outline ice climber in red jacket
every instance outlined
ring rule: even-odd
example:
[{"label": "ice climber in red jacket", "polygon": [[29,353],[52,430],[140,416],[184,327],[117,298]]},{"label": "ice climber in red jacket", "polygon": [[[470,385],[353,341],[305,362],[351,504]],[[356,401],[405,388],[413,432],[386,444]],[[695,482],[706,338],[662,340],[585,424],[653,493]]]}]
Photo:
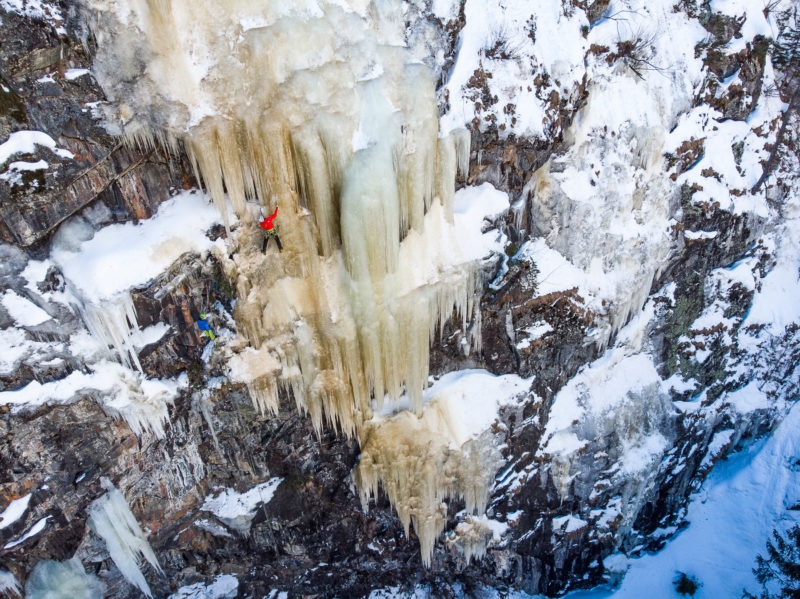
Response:
[{"label": "ice climber in red jacket", "polygon": [[274,222],[278,213],[278,208],[277,205],[275,211],[269,216],[262,219],[259,224],[262,229],[264,229],[265,233],[262,249],[262,253],[265,253],[269,239],[274,238],[277,244],[279,251],[282,251],[282,244],[278,235]]}]

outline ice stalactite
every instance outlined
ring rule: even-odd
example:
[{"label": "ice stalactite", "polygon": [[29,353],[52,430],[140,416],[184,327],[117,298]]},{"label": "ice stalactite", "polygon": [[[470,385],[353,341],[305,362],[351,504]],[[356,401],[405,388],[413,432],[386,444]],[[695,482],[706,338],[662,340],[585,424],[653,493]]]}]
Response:
[{"label": "ice stalactite", "polygon": [[503,461],[492,436],[489,432],[459,444],[449,426],[450,417],[445,406],[432,401],[420,417],[406,410],[388,419],[379,418],[366,423],[359,463],[354,472],[354,477],[360,491],[362,506],[366,511],[371,497],[377,494],[379,486],[383,488],[398,514],[408,536],[411,523],[420,541],[423,564],[430,565],[435,540],[444,528],[446,520],[445,498],[456,498],[464,501],[467,512],[482,513],[485,509],[494,474]]},{"label": "ice stalactite", "polygon": [[213,416],[211,403],[209,400],[210,390],[205,389],[192,395],[192,407],[200,412],[211,434],[216,451],[219,455],[223,455],[220,445]]},{"label": "ice stalactite", "polygon": [[140,438],[149,432],[158,438],[164,438],[169,417],[167,403],[171,405],[177,392],[176,385],[163,381],[146,379],[140,374],[109,363],[104,366],[118,381],[109,394],[103,396],[99,402],[104,411],[112,417],[124,419],[133,432]]},{"label": "ice stalactite", "polygon": [[132,431],[139,437],[150,434],[158,438],[164,438],[169,417],[167,404],[172,404],[180,389],[186,385],[188,379],[184,375],[175,380],[147,379],[141,374],[115,362],[101,361],[88,366],[90,372],[74,371],[65,377],[42,384],[35,380],[19,390],[0,392],[0,402],[14,404],[21,408],[46,404],[69,404],[85,397],[93,398],[110,417],[124,419]]},{"label": "ice stalactite", "polygon": [[[287,3],[274,0],[218,2],[207,0],[85,0],[98,44],[94,73],[120,111],[114,117],[128,142],[148,147],[185,148],[201,181],[225,217],[231,207],[242,226],[230,228],[236,254],[217,256],[237,288],[236,318],[240,337],[230,360],[231,377],[247,385],[256,408],[265,413],[277,411],[280,392],[289,392],[301,411],[309,414],[317,431],[328,424],[368,445],[381,437],[385,455],[418,450],[416,445],[387,446],[409,436],[401,430],[381,434],[372,418],[374,408],[409,397],[411,409],[420,413],[428,374],[430,341],[445,320],[458,313],[464,328],[473,311],[478,284],[475,261],[460,250],[453,223],[453,199],[456,174],[467,175],[470,143],[467,130],[440,133],[433,74],[406,48],[403,3],[360,0]],[[481,508],[492,474],[493,460],[475,463],[437,441],[434,463],[455,481],[438,490],[431,467],[425,477],[435,487],[420,496],[428,503],[412,513],[405,508],[413,491],[402,483],[389,493],[407,525],[413,518],[427,559],[442,524],[436,515],[442,496],[467,495],[471,508]],[[257,225],[259,208],[271,210],[279,206],[278,226],[283,252],[261,254],[262,233]],[[419,464],[410,457],[384,464],[397,472],[365,475],[367,494],[396,477],[409,481]]]},{"label": "ice stalactite", "polygon": [[468,562],[474,558],[480,558],[485,554],[487,546],[495,536],[495,532],[485,517],[481,518],[477,517],[469,516],[465,521],[458,524],[452,533],[448,535],[447,542],[449,546],[454,547],[461,553]]},{"label": "ice stalactite", "polygon": [[163,572],[153,551],[121,492],[108,479],[103,478],[101,482],[107,494],[94,501],[88,511],[88,524],[93,531],[104,540],[112,560],[126,579],[141,590],[148,598],[153,596],[140,568],[141,558],[145,559],[159,572]]},{"label": "ice stalactite", "polygon": [[79,303],[75,306],[91,335],[100,341],[104,347],[111,347],[120,361],[127,366],[142,370],[137,350],[134,346],[132,336],[133,330],[138,328],[138,322],[134,305],[129,292],[123,292],[99,304],[88,300]]}]

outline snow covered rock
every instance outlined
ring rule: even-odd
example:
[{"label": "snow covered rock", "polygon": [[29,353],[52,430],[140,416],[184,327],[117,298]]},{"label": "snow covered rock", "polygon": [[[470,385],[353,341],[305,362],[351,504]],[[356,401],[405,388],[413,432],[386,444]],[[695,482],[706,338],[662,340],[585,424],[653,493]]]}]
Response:
[{"label": "snow covered rock", "polygon": [[[92,587],[68,560],[76,558],[117,597],[135,597],[146,584],[154,595],[189,597],[300,594],[367,596],[378,588],[438,595],[491,587],[557,595],[574,588],[618,582],[637,555],[663,546],[683,524],[687,503],[717,462],[772,430],[799,391],[797,159],[782,150],[768,178],[756,187],[785,121],[785,149],[797,143],[797,118],[786,118],[786,75],[772,62],[767,39],[777,31],[776,14],[739,0],[691,1],[309,3],[301,18],[276,1],[223,36],[217,27],[232,15],[235,2],[193,31],[167,20],[138,30],[166,46],[202,33],[211,37],[183,56],[195,69],[164,79],[173,66],[123,43],[109,52],[103,26],[132,19],[131,2],[92,0],[94,38],[78,13],[50,2],[0,2],[7,44],[2,50],[0,198],[4,204],[0,269],[0,461],[8,466],[0,483],[1,588],[13,593],[41,570]],[[136,521],[158,560],[135,576],[132,558],[109,559],[110,524],[91,534],[86,522],[109,491],[105,477],[123,494]],[[242,122],[265,122],[241,93],[223,119],[206,91],[254,89],[292,73],[292,82],[268,93],[297,92],[291,112],[291,144],[278,128],[257,143]],[[402,172],[404,190],[433,189],[443,203],[408,203],[403,217],[379,211],[343,223],[334,200],[344,187],[365,197],[394,197],[367,175],[387,180]],[[285,252],[261,255],[253,199],[270,200],[271,185],[297,188],[281,206]],[[191,184],[194,161],[228,228],[172,210],[176,188]],[[272,48],[269,77],[253,82],[216,77],[213,64],[220,59],[240,76],[231,48]],[[166,143],[170,156],[121,144],[111,121],[137,129],[128,137],[147,142],[146,121],[189,136],[188,146]],[[384,58],[401,55],[409,73],[390,104],[378,102]],[[300,21],[318,26],[314,56],[277,44],[268,32],[295,39]],[[122,330],[86,333],[87,303],[121,316]],[[470,249],[475,278],[446,281],[454,247]],[[161,223],[181,231],[136,247],[130,235]],[[128,68],[108,103],[89,67],[106,85],[122,55]],[[375,336],[348,334],[344,297],[357,300],[354,324]],[[218,337],[206,344],[194,321],[205,311]],[[344,60],[350,43],[364,50],[373,40],[383,49]],[[447,316],[456,304],[462,317],[432,326],[429,315]],[[405,358],[415,358],[413,376],[394,377]],[[350,154],[362,156],[361,168],[342,175]],[[364,351],[369,369],[343,369]],[[368,230],[371,250],[359,251],[359,230]],[[378,243],[385,231],[399,232],[396,245]],[[370,119],[353,120],[356,106],[371,108]],[[338,30],[325,21],[321,6],[336,13]],[[360,404],[344,391],[350,384],[363,391]],[[111,294],[93,292],[125,279]],[[373,159],[389,146],[388,163]]]}]

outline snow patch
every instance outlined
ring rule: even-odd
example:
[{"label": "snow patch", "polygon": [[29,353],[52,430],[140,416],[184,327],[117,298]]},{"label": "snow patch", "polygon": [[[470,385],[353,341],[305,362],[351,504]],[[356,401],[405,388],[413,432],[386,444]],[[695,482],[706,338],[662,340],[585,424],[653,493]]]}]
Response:
[{"label": "snow patch", "polygon": [[212,513],[220,520],[235,530],[243,534],[249,530],[251,522],[259,505],[266,504],[271,500],[277,488],[284,478],[276,477],[258,485],[244,493],[239,493],[232,489],[228,488],[214,496],[206,498],[201,509]]},{"label": "snow patch", "polygon": [[468,186],[460,189],[455,193],[453,210],[455,223],[458,233],[457,238],[466,258],[477,259],[484,258],[493,252],[502,253],[503,249],[503,239],[500,233],[496,231],[483,232],[485,225],[492,222],[493,218],[509,209],[509,199],[506,193],[495,188],[489,183],[484,183],[479,186]]},{"label": "snow patch", "polygon": [[79,78],[85,75],[91,74],[90,70],[85,68],[69,68],[64,74],[65,79],[70,80],[74,80]]},{"label": "snow patch", "polygon": [[239,584],[238,580],[235,576],[227,574],[217,576],[210,584],[198,583],[182,587],[178,589],[175,593],[171,594],[168,599],[235,599],[238,594],[238,588]]},{"label": "snow patch", "polygon": [[52,24],[55,30],[58,35],[66,35],[67,31],[63,25],[64,19],[60,9],[58,5],[40,0],[0,0],[0,5],[5,11],[17,13],[26,17],[44,20]]},{"label": "snow patch", "polygon": [[20,519],[27,509],[31,498],[33,494],[29,494],[17,499],[12,500],[0,516],[0,530],[4,529]]},{"label": "snow patch", "polygon": [[17,539],[4,545],[4,549],[10,549],[23,543],[27,540],[41,533],[46,528],[47,520],[52,516],[45,516],[45,517],[36,522],[27,532]]},{"label": "snow patch", "polygon": [[586,527],[588,523],[582,519],[570,514],[570,515],[555,517],[552,520],[552,528],[554,532],[565,534],[573,533]]},{"label": "snow patch", "polygon": [[189,252],[201,254],[210,249],[214,243],[204,234],[214,225],[221,222],[218,211],[203,193],[182,192],[158,206],[158,212],[151,218],[134,223],[114,224],[103,228],[87,239],[71,236],[66,239],[60,238],[51,253],[51,258],[72,285],[86,301],[97,305],[114,298],[121,292],[146,284],[163,272],[183,254]]},{"label": "snow patch", "polygon": [[29,300],[20,296],[11,290],[7,290],[2,297],[2,303],[12,318],[21,326],[36,326],[51,319],[50,315]]},{"label": "snow patch", "polygon": [[36,152],[37,146],[45,147],[60,157],[71,159],[75,156],[68,150],[58,148],[56,142],[50,136],[43,132],[26,130],[27,131],[18,131],[10,134],[9,139],[0,145],[0,164],[4,163],[17,154],[31,154]]},{"label": "snow patch", "polygon": [[774,402],[765,392],[760,389],[758,381],[752,381],[743,387],[726,395],[726,398],[737,411],[743,414],[747,414],[756,410],[767,410],[774,407]]}]

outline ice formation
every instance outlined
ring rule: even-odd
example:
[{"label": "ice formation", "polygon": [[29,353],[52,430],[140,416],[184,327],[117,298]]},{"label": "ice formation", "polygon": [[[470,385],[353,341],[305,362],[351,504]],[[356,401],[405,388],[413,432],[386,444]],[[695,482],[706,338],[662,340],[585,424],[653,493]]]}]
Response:
[{"label": "ice formation", "polygon": [[106,368],[110,377],[114,377],[117,382],[111,393],[103,396],[99,402],[105,412],[114,417],[124,419],[134,433],[140,437],[146,433],[151,433],[158,438],[163,438],[166,433],[165,426],[169,420],[167,404],[172,404],[179,388],[185,384],[185,380],[176,381],[147,379],[139,374],[108,362]]},{"label": "ice formation", "polygon": [[[76,557],[64,562],[60,562],[49,560],[42,560],[38,562],[32,571],[25,585],[25,596],[29,599],[49,599],[57,597],[69,597],[73,599],[93,599],[104,596],[105,589],[103,584],[96,576],[86,573],[79,559]],[[0,591],[4,590],[0,586]]]},{"label": "ice formation", "polygon": [[103,410],[111,417],[124,419],[133,432],[140,437],[148,433],[160,439],[165,436],[169,416],[167,404],[171,404],[181,388],[186,387],[187,381],[185,375],[172,380],[147,379],[141,374],[117,363],[103,360],[91,365],[89,372],[74,371],[64,378],[44,383],[34,380],[21,389],[10,391],[0,391],[0,405],[11,405],[16,410],[24,410],[44,404],[71,403],[85,396],[94,397]]},{"label": "ice formation", "polygon": [[[494,474],[502,463],[500,452],[495,446],[490,431],[461,445],[452,444],[452,438],[447,434],[448,426],[443,414],[436,409],[431,409],[421,418],[406,410],[389,420],[367,427],[359,463],[353,475],[361,493],[362,507],[366,510],[371,496],[377,494],[379,482],[396,510],[408,536],[411,522],[420,541],[422,562],[429,566],[435,541],[444,528],[447,510],[443,500],[449,497],[463,499],[467,512],[484,512]],[[477,549],[468,556],[483,554]]]},{"label": "ice formation", "polygon": [[161,572],[161,568],[153,551],[121,492],[108,479],[103,478],[101,482],[107,493],[92,503],[88,511],[89,515],[88,524],[93,531],[105,541],[107,548],[112,559],[125,578],[140,589],[148,598],[153,596],[140,568],[140,558],[144,557],[157,571]]},{"label": "ice formation", "polygon": [[487,546],[491,543],[498,541],[503,532],[507,529],[508,525],[489,519],[485,516],[477,517],[469,515],[464,521],[459,523],[447,537],[447,545],[454,548],[463,555],[465,560],[469,561],[474,558],[480,558],[485,554]]},{"label": "ice formation", "polygon": [[[403,3],[348,0],[285,3],[274,0],[218,2],[207,0],[85,0],[99,48],[93,71],[120,111],[112,116],[129,143],[146,147],[184,148],[230,230],[235,254],[220,251],[218,257],[237,287],[236,317],[240,338],[230,359],[231,377],[247,385],[257,410],[276,412],[281,390],[289,391],[299,410],[309,414],[317,430],[328,424],[364,443],[404,443],[382,453],[422,454],[417,437],[393,423],[386,433],[367,423],[375,409],[407,397],[412,410],[420,413],[428,374],[430,340],[445,320],[458,313],[465,328],[478,287],[475,258],[462,251],[453,226],[454,178],[468,169],[469,134],[464,129],[440,135],[433,74],[406,48]],[[434,464],[446,470],[446,483],[429,471],[426,479],[432,488],[420,492],[425,504],[415,511],[405,507],[420,491],[389,482],[414,478],[418,466],[413,458],[392,460],[392,472],[362,469],[364,497],[375,491],[378,481],[385,485],[407,528],[411,519],[423,541],[426,562],[441,526],[436,514],[443,496],[464,495],[471,509],[483,507],[494,460],[473,462],[471,450],[464,454],[441,441]],[[276,207],[283,252],[262,252],[258,213]],[[230,225],[235,215],[241,226]]]},{"label": "ice formation", "polygon": [[204,232],[219,220],[218,212],[202,194],[184,192],[159,205],[158,213],[152,218],[136,223],[114,224],[96,231],[89,218],[76,216],[65,222],[59,229],[52,242],[51,259],[64,275],[66,286],[64,297],[81,317],[90,333],[105,347],[113,349],[109,354],[129,367],[142,371],[137,354],[142,346],[153,341],[147,333],[166,332],[166,324],[156,331],[141,331],[130,290],[147,283],[159,275],[185,252],[206,252],[213,243]]},{"label": "ice formation", "polygon": [[[360,490],[362,504],[365,510],[381,485],[394,506],[407,532],[411,523],[420,540],[423,563],[429,564],[434,543],[445,524],[446,507],[442,502],[449,497],[464,500],[466,514],[483,513],[488,499],[488,490],[502,461],[491,427],[496,418],[500,405],[512,402],[514,398],[524,393],[530,382],[512,375],[495,377],[481,370],[466,370],[443,375],[425,394],[426,404],[419,415],[406,410],[395,413],[377,413],[365,424],[359,463],[354,472],[354,478]],[[478,535],[463,535],[464,543],[458,545],[467,560],[481,555],[486,546],[478,541],[485,537]]]},{"label": "ice formation", "polygon": [[21,589],[19,583],[16,578],[11,572],[4,570],[0,570],[0,592],[9,597],[21,597]]},{"label": "ice formation", "polygon": [[675,128],[682,113],[690,108],[697,86],[702,79],[702,63],[693,50],[708,34],[699,24],[691,25],[648,2],[633,2],[620,20],[603,19],[590,28],[589,44],[612,47],[626,39],[653,38],[645,50],[658,56],[657,68],[646,70],[641,77],[621,63],[612,66],[588,53],[585,65],[589,82],[586,100],[567,132],[571,144],[567,152],[548,161],[528,182],[526,192],[531,194],[533,231],[573,266],[583,272],[580,291],[592,310],[604,317],[605,324],[596,328],[595,341],[601,348],[642,307],[669,254],[677,190],[662,166],[671,131]]},{"label": "ice formation", "polygon": [[112,347],[121,361],[126,365],[142,370],[138,357],[138,353],[132,342],[132,330],[138,329],[138,322],[134,305],[129,293],[122,293],[101,303],[95,303],[90,300],[81,301],[75,304],[90,333],[106,347]]}]

